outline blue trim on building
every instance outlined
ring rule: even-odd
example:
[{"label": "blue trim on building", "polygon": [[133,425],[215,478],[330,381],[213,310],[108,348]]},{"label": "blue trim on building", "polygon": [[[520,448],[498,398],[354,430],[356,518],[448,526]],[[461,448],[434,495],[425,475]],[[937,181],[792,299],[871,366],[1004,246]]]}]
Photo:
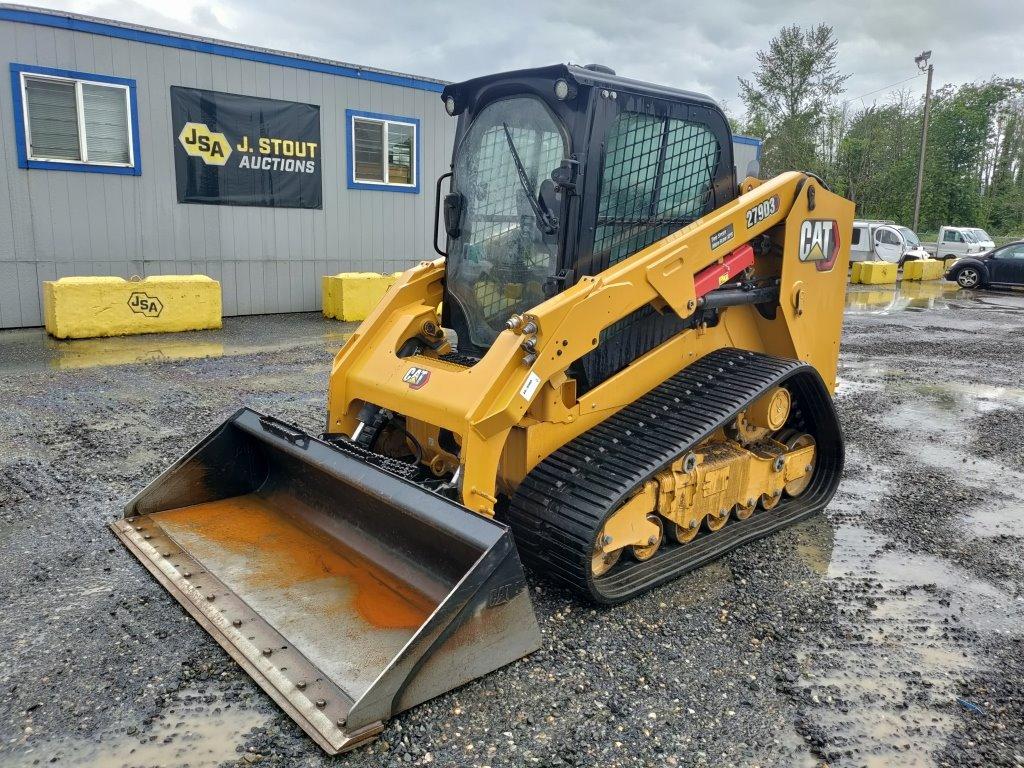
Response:
[{"label": "blue trim on building", "polygon": [[[15,135],[19,167],[25,169],[99,173],[121,175],[141,175],[142,169],[136,87],[135,79],[122,78],[60,69],[10,63]],[[116,166],[29,159],[25,133],[24,106],[22,99],[21,73],[44,75],[124,86],[128,87],[130,118],[131,122],[133,166]]]},{"label": "blue trim on building", "polygon": [[738,134],[733,134],[733,139],[735,143],[756,146],[756,159],[760,161],[763,144],[763,140],[756,138]]},{"label": "blue trim on building", "polygon": [[210,42],[181,37],[168,33],[137,29],[83,19],[54,15],[27,10],[0,9],[0,21],[10,21],[100,35],[108,37],[281,66],[440,93],[445,88],[443,84],[411,77],[310,60],[290,55],[253,50],[224,43]]},{"label": "blue trim on building", "polygon": [[[345,120],[347,179],[347,185],[348,189],[408,193],[419,194],[421,185],[421,127],[419,118],[406,117],[351,109],[346,109]],[[391,121],[415,125],[415,153],[414,160],[415,186],[409,186],[359,181],[355,181],[355,159],[353,143],[353,120],[356,116],[384,121]]]}]

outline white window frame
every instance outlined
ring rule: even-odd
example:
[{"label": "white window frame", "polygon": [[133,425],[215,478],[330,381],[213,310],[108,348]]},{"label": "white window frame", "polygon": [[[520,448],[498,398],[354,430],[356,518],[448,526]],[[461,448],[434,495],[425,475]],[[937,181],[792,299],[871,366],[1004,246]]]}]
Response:
[{"label": "white window frame", "polygon": [[[392,187],[406,189],[415,189],[418,185],[418,125],[413,122],[391,119],[383,119],[355,114],[351,116],[349,131],[352,150],[351,165],[351,177],[354,183],[361,185],[374,185],[382,187]],[[356,150],[355,121],[383,124],[383,141],[382,145],[383,157],[384,181],[363,179],[358,177],[356,171]],[[390,171],[388,159],[389,135],[389,125],[399,125],[411,127],[413,139],[413,155],[411,159],[411,183],[389,182]]]},{"label": "white window frame", "polygon": [[[131,111],[131,96],[129,86],[120,84],[84,79],[72,78],[21,71],[20,80],[25,139],[25,151],[27,159],[34,162],[127,168],[135,168],[134,146],[134,128]],[[27,83],[29,79],[54,81],[75,84],[76,108],[79,146],[82,159],[78,160],[35,156],[32,151],[30,108],[27,95]],[[129,157],[126,163],[103,161],[89,161],[88,156],[88,146],[85,128],[83,88],[85,84],[123,90],[126,119]]]}]

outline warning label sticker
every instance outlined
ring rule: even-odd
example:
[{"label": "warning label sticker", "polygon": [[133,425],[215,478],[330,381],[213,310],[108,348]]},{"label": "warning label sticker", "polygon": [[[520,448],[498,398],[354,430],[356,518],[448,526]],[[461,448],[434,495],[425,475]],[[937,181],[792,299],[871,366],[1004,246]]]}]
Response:
[{"label": "warning label sticker", "polygon": [[531,372],[526,381],[520,390],[520,395],[527,400],[531,400],[535,393],[541,381],[540,377],[535,373]]},{"label": "warning label sticker", "polygon": [[724,228],[711,235],[710,240],[710,246],[712,250],[717,248],[732,240],[734,237],[734,229],[731,223]]}]

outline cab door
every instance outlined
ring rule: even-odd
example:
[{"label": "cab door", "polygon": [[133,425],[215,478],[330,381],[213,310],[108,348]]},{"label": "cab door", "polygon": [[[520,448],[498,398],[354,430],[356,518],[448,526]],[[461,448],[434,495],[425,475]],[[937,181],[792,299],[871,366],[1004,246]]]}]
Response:
[{"label": "cab door", "polygon": [[967,250],[963,235],[959,231],[947,229],[943,231],[942,238],[939,248],[943,256],[953,255],[954,256],[961,256],[966,254]]},{"label": "cab door", "polygon": [[1024,284],[1024,243],[1016,243],[1004,247],[995,252],[988,263],[991,282],[1015,284]]},{"label": "cab door", "polygon": [[899,263],[904,252],[904,243],[902,235],[892,226],[880,226],[875,229],[873,237],[875,255],[879,260],[891,263]]}]

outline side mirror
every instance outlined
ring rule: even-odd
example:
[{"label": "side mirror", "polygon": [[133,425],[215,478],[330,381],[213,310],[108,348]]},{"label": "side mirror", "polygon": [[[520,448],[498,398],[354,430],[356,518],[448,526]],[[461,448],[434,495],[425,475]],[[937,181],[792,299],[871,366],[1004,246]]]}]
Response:
[{"label": "side mirror", "polygon": [[462,194],[457,192],[452,192],[445,195],[443,202],[443,212],[446,232],[449,238],[454,239],[459,237],[461,233],[461,218],[464,206],[464,198]]},{"label": "side mirror", "polygon": [[751,177],[758,178],[760,173],[760,161],[755,159],[748,162],[746,170],[746,177]]}]

